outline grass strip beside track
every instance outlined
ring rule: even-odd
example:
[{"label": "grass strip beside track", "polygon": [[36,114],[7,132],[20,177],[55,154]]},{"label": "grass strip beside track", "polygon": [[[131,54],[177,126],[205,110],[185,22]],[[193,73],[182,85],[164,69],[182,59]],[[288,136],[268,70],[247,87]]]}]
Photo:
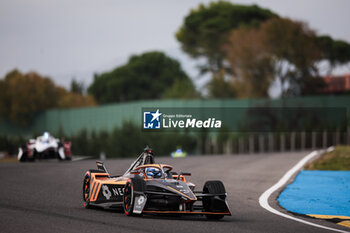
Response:
[{"label": "grass strip beside track", "polygon": [[305,166],[306,171],[307,170],[350,170],[350,146],[338,146],[332,151],[324,153],[321,157],[310,163]]}]

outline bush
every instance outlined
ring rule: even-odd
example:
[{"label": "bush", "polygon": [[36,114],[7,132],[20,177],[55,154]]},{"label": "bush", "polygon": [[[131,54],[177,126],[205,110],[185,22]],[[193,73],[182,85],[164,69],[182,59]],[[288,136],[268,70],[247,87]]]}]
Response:
[{"label": "bush", "polygon": [[21,136],[13,137],[5,136],[0,136],[0,151],[4,151],[8,153],[10,155],[14,155],[18,153],[18,148],[27,141],[26,140]]},{"label": "bush", "polygon": [[169,133],[159,132],[142,132],[139,127],[129,122],[125,122],[122,127],[116,127],[112,132],[108,133],[103,131],[98,133],[94,132],[89,133],[85,130],[80,131],[79,133],[69,138],[72,142],[72,153],[78,155],[87,155],[95,157],[98,157],[101,152],[104,152],[109,158],[128,157],[134,157],[142,152],[142,149],[147,145],[154,149],[154,153],[157,155],[168,155],[175,150],[177,146],[181,146],[183,150],[189,153],[193,153],[196,149],[197,143],[195,136],[187,132],[173,132]]},{"label": "bush", "polygon": [[[190,154],[196,152],[197,144],[197,135],[186,132],[144,132],[136,125],[130,122],[125,122],[122,127],[116,127],[110,132],[103,131],[97,132],[93,131],[89,132],[85,129],[72,136],[66,136],[61,128],[57,134],[53,134],[52,136],[72,142],[72,151],[73,155],[79,155],[90,156],[98,158],[101,152],[104,152],[108,158],[135,157],[140,154],[147,145],[154,149],[154,153],[157,155],[168,155],[178,147],[181,147],[182,149]],[[20,136],[14,137],[0,136],[0,151],[6,151],[10,154],[13,155],[18,153],[18,147],[27,142],[29,138],[24,138]]]}]

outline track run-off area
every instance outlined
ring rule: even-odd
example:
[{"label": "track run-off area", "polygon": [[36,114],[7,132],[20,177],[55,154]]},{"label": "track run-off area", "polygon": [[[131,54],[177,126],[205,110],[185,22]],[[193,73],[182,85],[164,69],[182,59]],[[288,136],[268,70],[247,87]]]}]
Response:
[{"label": "track run-off area", "polygon": [[[192,176],[188,179],[197,185],[196,189],[201,190],[206,180],[223,180],[228,195],[227,199],[232,215],[217,221],[208,221],[204,216],[185,216],[181,217],[157,216],[127,217],[123,212],[116,210],[84,209],[82,202],[82,182],[85,171],[91,169],[95,169],[95,160],[83,160],[70,162],[48,161],[40,161],[32,163],[18,163],[14,162],[0,163],[0,232],[7,232],[150,232],[154,233],[175,232],[237,232],[241,233],[250,232],[282,233],[330,232],[334,229],[350,233],[350,229],[321,219],[315,219],[301,215],[294,215],[279,207],[276,199],[285,184],[290,183],[298,171],[283,179],[284,184],[280,186],[275,186],[281,179],[303,159],[312,152],[300,152],[242,155],[196,156],[184,158],[155,157],[157,163],[165,163],[173,166],[175,171],[191,172]],[[105,160],[105,164],[111,175],[120,175],[126,170],[137,155],[133,158]],[[272,187],[276,187],[265,197],[268,206],[281,214],[279,215],[264,208],[259,204],[259,198]],[[324,227],[314,227],[319,224]],[[306,225],[303,221],[311,223]],[[292,218],[303,220],[298,221]]]}]

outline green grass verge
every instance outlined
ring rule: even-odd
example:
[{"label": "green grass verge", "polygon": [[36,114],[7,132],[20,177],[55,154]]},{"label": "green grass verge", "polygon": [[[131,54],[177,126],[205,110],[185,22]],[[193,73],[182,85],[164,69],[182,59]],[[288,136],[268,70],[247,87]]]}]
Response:
[{"label": "green grass verge", "polygon": [[307,164],[305,167],[306,170],[350,170],[350,146],[337,146],[334,150],[328,153],[323,154],[322,156],[311,163]]},{"label": "green grass verge", "polygon": [[6,158],[2,158],[0,159],[0,163],[5,162],[18,162],[18,161],[17,157],[10,157]]}]

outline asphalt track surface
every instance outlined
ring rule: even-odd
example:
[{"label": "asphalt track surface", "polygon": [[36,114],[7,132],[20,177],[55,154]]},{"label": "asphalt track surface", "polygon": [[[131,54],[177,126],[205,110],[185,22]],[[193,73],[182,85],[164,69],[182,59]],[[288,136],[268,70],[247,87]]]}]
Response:
[{"label": "asphalt track surface", "polygon": [[[201,156],[174,159],[162,157],[156,158],[156,162],[170,164],[178,171],[187,171],[192,173],[191,181],[197,185],[196,189],[201,189],[206,180],[222,180],[225,184],[232,216],[226,216],[220,221],[209,221],[203,216],[168,217],[158,216],[129,217],[118,211],[94,209],[84,209],[82,203],[82,181],[85,171],[89,169],[95,169],[95,160],[88,160],[71,162],[43,161],[32,163],[0,163],[0,232],[126,232],[149,232],[154,233],[177,232],[209,232],[236,232],[240,233],[251,232],[283,233],[330,232],[278,216],[267,211],[260,206],[258,200],[260,195],[275,183],[308,152],[299,152],[297,153],[247,155]],[[133,159],[105,160],[106,167],[112,175],[122,174],[132,161]],[[326,221],[297,216],[308,221],[331,227],[346,230],[350,229]],[[277,191],[269,200],[270,205],[282,212],[288,213],[278,206],[276,201]]]}]

